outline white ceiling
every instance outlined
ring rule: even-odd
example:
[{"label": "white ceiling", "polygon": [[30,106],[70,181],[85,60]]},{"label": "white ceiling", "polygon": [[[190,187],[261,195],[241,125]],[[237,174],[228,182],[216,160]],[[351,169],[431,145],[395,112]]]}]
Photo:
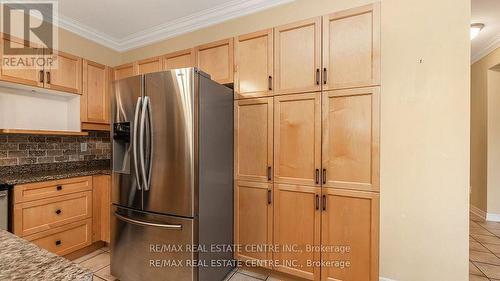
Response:
[{"label": "white ceiling", "polygon": [[471,58],[472,64],[500,46],[500,0],[472,0],[471,11],[471,23],[482,23],[486,25],[475,39],[471,41]]},{"label": "white ceiling", "polygon": [[59,0],[59,26],[118,51],[124,51],[142,46],[208,26],[288,2],[294,0],[124,0]]}]

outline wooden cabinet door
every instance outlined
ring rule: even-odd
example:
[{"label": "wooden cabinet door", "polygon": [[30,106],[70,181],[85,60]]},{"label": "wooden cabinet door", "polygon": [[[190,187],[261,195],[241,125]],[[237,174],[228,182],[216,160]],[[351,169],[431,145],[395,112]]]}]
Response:
[{"label": "wooden cabinet door", "polygon": [[365,6],[331,14],[323,17],[323,70],[326,74],[323,80],[323,89],[334,89],[349,88],[378,85],[380,84],[380,4],[371,4]]},{"label": "wooden cabinet door", "polygon": [[150,58],[139,61],[136,64],[137,71],[135,72],[138,74],[144,74],[161,71],[163,69],[162,62],[162,58],[160,57],[152,57],[154,58]]},{"label": "wooden cabinet door", "polygon": [[119,66],[115,67],[113,73],[114,71],[114,80],[118,80],[136,75],[136,69],[133,62],[128,64],[126,64]]},{"label": "wooden cabinet door", "polygon": [[58,51],[56,54],[52,55],[56,61],[56,63],[53,68],[45,69],[45,88],[67,92],[78,94],[81,94],[82,84],[82,58]]},{"label": "wooden cabinet door", "polygon": [[195,54],[194,49],[188,49],[176,52],[165,55],[163,61],[163,66],[164,70],[176,69],[179,68],[194,67],[195,65]]},{"label": "wooden cabinet door", "polygon": [[320,72],[321,58],[321,17],[311,19],[278,27],[274,29],[275,42],[274,46],[275,60],[275,93],[292,93],[318,91],[321,90],[320,80],[321,70]]},{"label": "wooden cabinet door", "polygon": [[257,99],[239,100],[235,102],[235,119],[234,123],[235,129],[235,178],[241,180],[246,180],[263,182],[272,181],[273,151],[273,98],[259,98]]},{"label": "wooden cabinet door", "polygon": [[87,60],[83,60],[83,91],[81,99],[81,116],[82,122],[109,124],[110,105],[109,94],[109,67]]},{"label": "wooden cabinet door", "polygon": [[274,97],[274,181],[278,183],[309,185],[320,186],[319,176],[321,161],[321,122],[320,93],[307,93],[301,94],[278,96]]},{"label": "wooden cabinet door", "polygon": [[335,189],[329,188],[323,188],[323,203],[326,203],[323,207],[321,223],[322,232],[321,245],[328,251],[323,251],[322,256],[323,265],[333,261],[339,261],[344,263],[336,263],[322,267],[322,276],[321,280],[325,281],[350,280],[359,280],[374,281],[379,280],[378,267],[379,219],[379,195],[376,193]]},{"label": "wooden cabinet door", "polygon": [[[0,63],[0,80],[32,86],[43,87],[43,78],[44,80],[43,68],[42,66],[38,67],[21,68],[13,66],[4,65],[4,60],[9,58],[4,55],[4,41],[7,41],[11,46],[13,48],[29,47],[30,43],[21,39],[13,37],[3,34],[2,41],[0,41],[0,58],[2,63]],[[43,49],[37,49],[39,58],[43,56]]]},{"label": "wooden cabinet door", "polygon": [[[309,247],[319,246],[320,240],[320,215],[319,200],[321,189],[317,187],[310,187],[293,185],[275,184],[274,189],[275,199],[273,244],[278,246],[277,252],[275,250],[273,259],[280,263],[274,268],[279,271],[310,280],[319,280],[320,276],[320,267],[307,263],[310,262],[316,262],[320,260],[320,255],[319,251],[314,251]],[[291,264],[290,261],[297,261]]]},{"label": "wooden cabinet door", "polygon": [[239,98],[258,97],[272,95],[273,85],[273,29],[266,30],[240,36],[235,39],[235,79],[234,83],[235,97]]},{"label": "wooden cabinet door", "polygon": [[273,213],[273,207],[272,184],[268,183],[263,183],[243,181],[236,181],[235,190],[235,244],[241,246],[236,254],[236,258],[240,260],[272,260],[272,252],[267,250],[272,243]]},{"label": "wooden cabinet door", "polygon": [[93,177],[93,208],[92,227],[93,231],[92,240],[93,242],[100,241],[110,242],[110,213],[111,201],[110,197],[111,193],[111,176],[107,175],[97,175]]},{"label": "wooden cabinet door", "polygon": [[212,80],[216,81],[221,84],[233,83],[233,38],[226,39],[196,47],[196,59],[198,68],[210,75]]},{"label": "wooden cabinet door", "polygon": [[323,143],[322,147],[323,175],[323,187],[329,187],[364,190],[369,191],[379,191],[379,116],[380,112],[379,95],[379,87],[370,87],[346,90],[328,91],[323,93]]}]

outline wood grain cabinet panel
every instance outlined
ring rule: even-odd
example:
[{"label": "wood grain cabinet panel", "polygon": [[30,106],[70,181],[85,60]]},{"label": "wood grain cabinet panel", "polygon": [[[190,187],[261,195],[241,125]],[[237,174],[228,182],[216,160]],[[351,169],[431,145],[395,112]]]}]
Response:
[{"label": "wood grain cabinet panel", "polygon": [[163,69],[163,65],[162,58],[160,57],[152,57],[154,58],[150,58],[138,61],[136,64],[136,68],[137,68],[136,74],[144,74],[156,72],[160,71]]},{"label": "wood grain cabinet panel", "polygon": [[236,258],[243,260],[259,260],[263,261],[272,259],[272,254],[268,246],[272,245],[273,213],[273,207],[272,184],[264,183],[241,181],[236,181],[235,190],[235,244],[240,245],[240,251],[236,253]]},{"label": "wood grain cabinet panel", "polygon": [[110,244],[110,228],[111,186],[111,175],[94,175],[93,178],[93,201],[92,199],[93,213],[92,220],[93,228],[92,242],[100,241],[104,241]]},{"label": "wood grain cabinet panel", "polygon": [[196,47],[196,55],[197,67],[210,75],[212,80],[216,81],[221,84],[233,83],[233,50],[233,38],[230,38]]},{"label": "wood grain cabinet panel", "polygon": [[137,74],[136,72],[136,68],[134,64],[135,63],[130,63],[122,65],[121,65],[114,68],[113,72],[114,72],[113,78],[114,80],[118,80],[133,76]]},{"label": "wood grain cabinet panel", "polygon": [[88,60],[83,60],[83,91],[81,99],[81,118],[82,122],[104,124],[109,124],[110,114],[109,86],[110,78],[109,76],[110,72],[108,67]]},{"label": "wood grain cabinet panel", "polygon": [[[274,252],[273,260],[279,261],[279,265],[275,267],[276,270],[310,280],[319,280],[320,276],[320,268],[311,263],[320,261],[320,253],[313,251],[307,248],[320,244],[320,215],[319,200],[321,189],[317,187],[310,187],[294,185],[274,184],[275,205],[274,214],[274,227],[273,244],[278,246],[278,250]],[[290,262],[295,260],[295,264]]]},{"label": "wood grain cabinet panel", "polygon": [[320,93],[308,93],[302,94],[274,96],[274,182],[283,183],[316,186],[320,185],[319,175],[321,162],[321,116]]},{"label": "wood grain cabinet panel", "polygon": [[323,89],[336,89],[380,85],[380,4],[372,4],[332,14],[323,17],[323,72],[327,73],[323,79]]},{"label": "wood grain cabinet panel", "polygon": [[188,49],[176,52],[165,55],[163,59],[163,69],[166,70],[181,68],[194,67],[196,63],[195,60],[195,53],[194,49]]},{"label": "wood grain cabinet panel", "polygon": [[27,202],[14,205],[14,233],[19,236],[24,236],[47,230],[73,222],[89,218],[92,216],[92,191],[64,195],[51,198]]},{"label": "wood grain cabinet panel", "polygon": [[73,193],[77,193],[85,191],[92,191],[92,177],[86,176],[88,177],[82,177],[56,180],[52,181],[16,185],[14,189],[14,204],[16,204],[36,200],[50,198],[57,196],[65,195]]},{"label": "wood grain cabinet panel", "polygon": [[[32,86],[42,87],[44,86],[43,81],[44,78],[43,67],[23,68],[22,69],[14,67],[10,68],[3,65],[3,63],[0,66],[0,80],[16,83]],[[18,48],[29,47],[30,43],[26,41],[13,37],[11,37],[5,34],[2,34],[2,40],[0,43],[0,58],[2,62],[3,62],[5,58],[4,41],[10,44],[11,48]],[[38,56],[43,56],[43,49],[37,49]]]},{"label": "wood grain cabinet panel", "polygon": [[240,36],[235,38],[235,74],[234,89],[236,98],[243,98],[258,97],[272,95],[273,91],[273,29],[266,30]]},{"label": "wood grain cabinet panel", "polygon": [[[50,89],[68,92],[78,94],[82,94],[82,58],[58,51],[53,56],[56,64],[52,67],[45,69],[45,87]],[[51,56],[50,54],[45,56]]]},{"label": "wood grain cabinet panel", "polygon": [[275,93],[293,93],[319,91],[321,90],[320,77],[321,73],[320,69],[321,65],[321,17],[311,19],[274,28],[275,79]]},{"label": "wood grain cabinet panel", "polygon": [[239,100],[235,102],[235,172],[235,178],[241,180],[246,180],[263,182],[272,181],[273,153],[273,98],[259,98],[257,99]]},{"label": "wood grain cabinet panel", "polygon": [[[379,214],[379,195],[376,193],[333,189],[328,188],[323,190],[324,200],[325,205],[323,206],[321,227],[322,229],[321,244],[325,250],[322,254],[322,264],[330,264],[330,266],[322,266],[322,281],[352,280],[359,280],[374,281],[379,280],[378,267]],[[349,262],[349,266],[338,264],[332,263],[332,261],[340,261]]]},{"label": "wood grain cabinet panel", "polygon": [[28,236],[23,238],[42,248],[58,255],[65,255],[85,247],[91,245],[92,224],[90,219],[87,219],[49,230]]},{"label": "wood grain cabinet panel", "polygon": [[323,169],[322,174],[324,187],[355,189],[370,191],[379,191],[379,87],[364,88],[323,92],[323,142],[322,149]]}]

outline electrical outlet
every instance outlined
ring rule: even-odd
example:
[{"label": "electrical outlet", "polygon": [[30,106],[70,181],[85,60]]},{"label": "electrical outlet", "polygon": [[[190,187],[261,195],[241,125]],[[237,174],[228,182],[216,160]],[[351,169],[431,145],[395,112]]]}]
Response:
[{"label": "electrical outlet", "polygon": [[87,143],[81,143],[81,151],[83,152],[87,151]]}]

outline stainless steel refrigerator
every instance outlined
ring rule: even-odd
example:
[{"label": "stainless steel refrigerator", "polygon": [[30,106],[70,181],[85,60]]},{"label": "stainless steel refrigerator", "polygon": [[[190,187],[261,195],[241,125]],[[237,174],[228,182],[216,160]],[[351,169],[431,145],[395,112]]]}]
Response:
[{"label": "stainless steel refrigerator", "polygon": [[194,68],[186,68],[135,76],[114,82],[112,98],[113,153],[111,235],[111,274],[123,281],[139,281],[146,280],[177,281],[190,280],[215,281],[222,280],[231,271],[233,254],[222,247],[233,244],[233,99],[232,90],[211,80],[209,76]]}]

